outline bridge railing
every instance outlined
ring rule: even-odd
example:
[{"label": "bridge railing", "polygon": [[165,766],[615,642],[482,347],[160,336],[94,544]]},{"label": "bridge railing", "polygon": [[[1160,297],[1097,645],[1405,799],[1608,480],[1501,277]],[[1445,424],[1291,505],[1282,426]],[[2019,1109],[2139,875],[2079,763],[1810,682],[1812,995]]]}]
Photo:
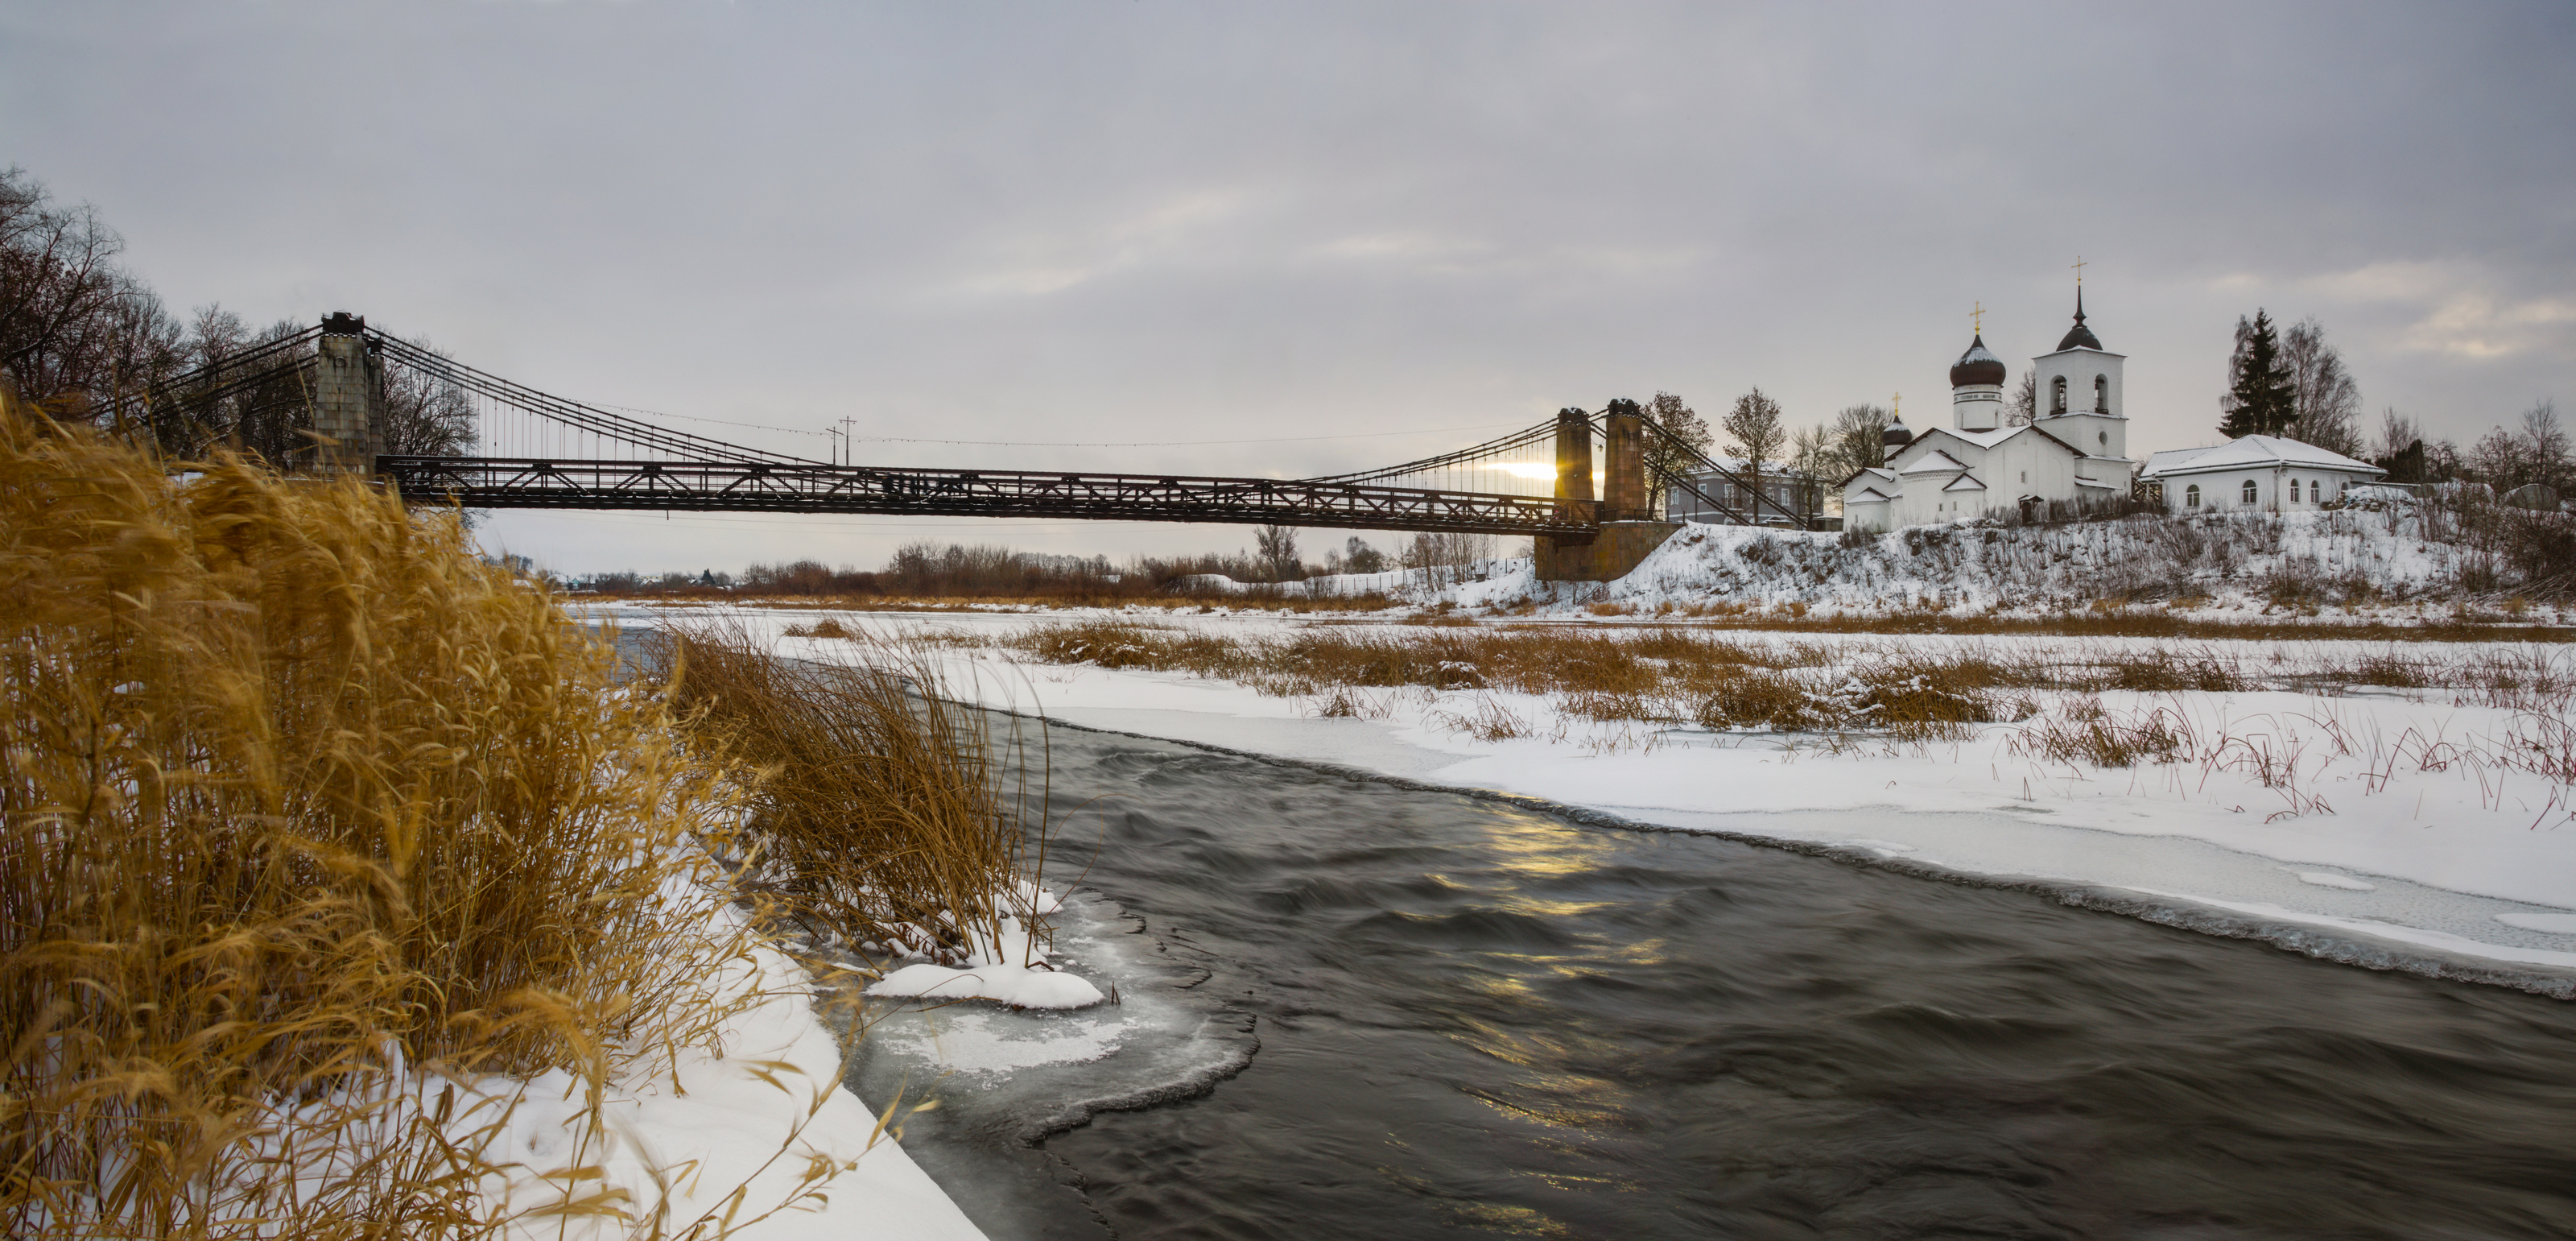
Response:
[{"label": "bridge railing", "polygon": [[627,461],[387,456],[378,457],[375,468],[408,496],[479,508],[679,509],[1169,521],[1530,535],[1587,533],[1596,527],[1592,501],[1331,482],[1204,476],[903,468],[750,461]]}]

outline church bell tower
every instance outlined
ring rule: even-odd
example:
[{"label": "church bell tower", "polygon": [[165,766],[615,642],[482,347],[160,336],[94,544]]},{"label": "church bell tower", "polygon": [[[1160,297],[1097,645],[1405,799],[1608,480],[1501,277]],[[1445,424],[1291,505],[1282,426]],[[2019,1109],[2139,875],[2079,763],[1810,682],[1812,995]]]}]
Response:
[{"label": "church bell tower", "polygon": [[2032,360],[2037,379],[2035,425],[2092,457],[2119,459],[2126,458],[2126,422],[2123,386],[2124,356],[2107,351],[2087,324],[2079,284],[2073,325],[2055,351]]}]

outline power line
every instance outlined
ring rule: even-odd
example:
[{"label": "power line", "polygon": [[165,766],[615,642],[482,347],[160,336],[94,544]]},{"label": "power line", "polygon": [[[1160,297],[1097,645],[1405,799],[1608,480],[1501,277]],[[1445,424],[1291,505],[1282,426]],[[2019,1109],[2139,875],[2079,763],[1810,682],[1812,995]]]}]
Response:
[{"label": "power line", "polygon": [[[983,441],[882,436],[850,436],[853,442],[899,443],[989,447],[1139,447],[1200,446],[1374,438],[1479,430],[1516,425],[1505,422],[1372,433],[1182,441],[1097,442],[1091,441]],[[655,417],[816,436],[831,436],[835,433],[699,417],[601,403],[602,408]]]}]

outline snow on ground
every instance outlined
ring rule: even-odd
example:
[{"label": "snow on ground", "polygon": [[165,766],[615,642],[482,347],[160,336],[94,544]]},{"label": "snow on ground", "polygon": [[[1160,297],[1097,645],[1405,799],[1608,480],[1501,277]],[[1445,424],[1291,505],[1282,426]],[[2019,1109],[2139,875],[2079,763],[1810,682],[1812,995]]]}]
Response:
[{"label": "snow on ground", "polygon": [[[1844,535],[1689,523],[1619,581],[1595,584],[1541,583],[1526,560],[1493,560],[1466,568],[1317,578],[1280,589],[1287,594],[1324,598],[1371,594],[1472,607],[1535,607],[1539,615],[1580,614],[1602,604],[1639,611],[1796,608],[1826,616],[1925,611],[2011,615],[2050,614],[2088,608],[2104,598],[2157,600],[2157,611],[2188,619],[2241,620],[2249,613],[2315,612],[2356,621],[2447,617],[2457,609],[2464,573],[2493,566],[2470,548],[2422,536],[2422,519],[2409,509],[2376,512],[2354,509],[2273,515],[2237,513],[2032,526],[1972,522],[1907,528],[1843,543]],[[2531,619],[2565,621],[2564,609],[2542,607]]]},{"label": "snow on ground", "polygon": [[[492,1077],[468,1084],[450,1135],[461,1140],[507,1113],[484,1158],[515,1171],[489,1192],[516,1212],[542,1211],[548,1204],[598,1193],[623,1193],[625,1210],[640,1220],[660,1213],[658,1235],[730,1235],[753,1241],[982,1241],[983,1235],[885,1130],[900,1129],[912,1100],[888,1099],[882,1118],[840,1083],[841,1047],[814,1012],[815,982],[802,967],[743,930],[736,910],[698,902],[716,929],[706,942],[739,946],[723,962],[685,962],[731,1011],[720,1028],[721,1053],[687,1049],[666,1064],[644,1055],[603,1083],[602,1126],[585,1124],[585,1082],[558,1069],[531,1080]],[[548,1238],[625,1237],[631,1229],[602,1221],[533,1214],[519,1220],[509,1235]],[[599,1179],[548,1177],[546,1173],[590,1166],[602,1170]]]},{"label": "snow on ground", "polygon": [[[1364,718],[1322,718],[1316,699],[1266,696],[1242,685],[1179,674],[1024,663],[1000,647],[942,646],[953,694],[1078,725],[1349,768],[1427,784],[1526,796],[1654,827],[1727,833],[1935,873],[2035,881],[2073,901],[2232,934],[2250,934],[2365,963],[2474,975],[2481,971],[2576,996],[2576,807],[2565,786],[2504,761],[2506,751],[2551,721],[2501,708],[2459,706],[2441,690],[2323,696],[2289,691],[2099,695],[2107,713],[2167,710],[2231,759],[2110,769],[2036,760],[2015,750],[2018,725],[1981,726],[1972,740],[1911,745],[1579,721],[1539,696],[1486,691],[1370,690]],[[995,638],[1028,626],[1100,618],[1101,612],[930,614],[833,612],[846,625],[897,634],[942,630]],[[1304,623],[1290,616],[1139,613],[1140,622],[1253,633]],[[2384,642],[2193,643],[2259,658],[2292,645],[2314,658],[2386,650]],[[773,635],[826,614],[723,608],[720,612]],[[1528,736],[1482,742],[1463,727],[1490,710],[1515,716]],[[783,652],[825,659],[853,649],[848,642],[779,637]],[[1883,636],[1755,635],[1746,641],[1885,643]],[[2154,647],[2150,640],[2013,639],[2091,649]],[[1906,637],[1918,648],[1954,640]]]}]

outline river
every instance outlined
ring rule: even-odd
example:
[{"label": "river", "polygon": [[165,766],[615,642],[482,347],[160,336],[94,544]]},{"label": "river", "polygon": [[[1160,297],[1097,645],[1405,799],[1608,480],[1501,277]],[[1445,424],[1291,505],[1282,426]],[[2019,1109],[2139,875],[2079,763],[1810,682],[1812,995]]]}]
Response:
[{"label": "river", "polygon": [[937,1097],[904,1142],[996,1238],[1618,1237],[2486,1238],[2576,1236],[2576,1006],[2518,992],[2376,972],[2056,904],[2044,896],[1913,878],[1715,838],[1602,830],[1507,806],[1132,737],[1048,728],[1058,840],[1050,872],[1084,892],[1064,923],[1071,967],[1122,986],[1121,1005],[1067,1015],[885,1010],[855,1063],[863,1097]]}]

